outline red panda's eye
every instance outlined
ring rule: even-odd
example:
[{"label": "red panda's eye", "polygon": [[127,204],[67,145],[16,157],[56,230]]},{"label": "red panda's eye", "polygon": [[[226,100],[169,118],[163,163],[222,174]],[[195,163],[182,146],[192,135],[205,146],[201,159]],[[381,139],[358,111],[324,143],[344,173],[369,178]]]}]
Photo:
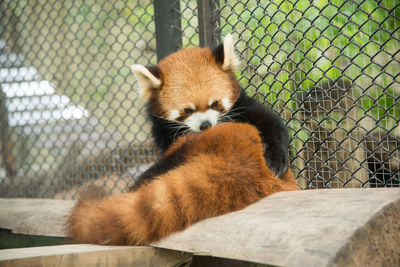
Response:
[{"label": "red panda's eye", "polygon": [[212,108],[216,108],[218,105],[219,104],[218,101],[214,101],[210,106]]},{"label": "red panda's eye", "polygon": [[184,111],[186,114],[191,114],[195,111],[193,109],[189,108],[185,108]]}]

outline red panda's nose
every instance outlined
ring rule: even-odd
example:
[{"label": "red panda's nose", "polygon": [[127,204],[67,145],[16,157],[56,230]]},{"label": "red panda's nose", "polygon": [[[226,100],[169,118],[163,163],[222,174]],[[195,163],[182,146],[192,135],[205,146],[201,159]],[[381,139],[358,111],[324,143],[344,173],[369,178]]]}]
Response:
[{"label": "red panda's nose", "polygon": [[202,131],[212,126],[210,122],[208,121],[203,121],[200,126],[199,129]]}]

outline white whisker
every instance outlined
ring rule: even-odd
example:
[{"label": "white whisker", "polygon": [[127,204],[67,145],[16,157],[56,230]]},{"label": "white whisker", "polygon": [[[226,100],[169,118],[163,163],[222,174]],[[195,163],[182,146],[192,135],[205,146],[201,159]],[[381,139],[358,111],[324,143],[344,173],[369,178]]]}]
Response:
[{"label": "white whisker", "polygon": [[243,114],[239,111],[241,110],[245,108],[246,107],[237,107],[239,108],[235,108],[222,113],[220,115],[218,119],[218,122],[225,122],[234,121],[234,117],[235,118],[242,115]]},{"label": "white whisker", "polygon": [[[185,134],[192,131],[191,130],[187,125],[181,124],[183,125],[177,125],[176,130],[173,136],[173,142],[180,136]],[[180,132],[180,130],[181,130],[184,129],[183,132]]]}]

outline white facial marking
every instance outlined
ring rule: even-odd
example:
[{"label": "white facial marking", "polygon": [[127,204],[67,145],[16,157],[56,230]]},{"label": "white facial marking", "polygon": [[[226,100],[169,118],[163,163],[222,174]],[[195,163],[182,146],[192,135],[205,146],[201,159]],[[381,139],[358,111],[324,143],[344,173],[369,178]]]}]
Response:
[{"label": "white facial marking", "polygon": [[222,100],[222,104],[225,109],[225,110],[229,110],[232,106],[232,104],[229,97],[224,98]]},{"label": "white facial marking", "polygon": [[208,102],[209,106],[211,106],[214,101],[213,102],[213,98],[210,98],[209,103]]},{"label": "white facial marking", "polygon": [[179,116],[180,113],[179,110],[171,110],[169,113],[168,119],[171,120],[176,120]]},{"label": "white facial marking", "polygon": [[193,110],[197,109],[196,108],[196,106],[192,103],[189,102],[187,105]]},{"label": "white facial marking", "polygon": [[218,121],[219,114],[220,113],[216,111],[211,109],[209,109],[205,112],[196,112],[194,113],[186,119],[185,119],[184,123],[191,129],[196,132],[200,132],[200,126],[203,122],[208,121],[210,122],[212,127],[216,125]]}]

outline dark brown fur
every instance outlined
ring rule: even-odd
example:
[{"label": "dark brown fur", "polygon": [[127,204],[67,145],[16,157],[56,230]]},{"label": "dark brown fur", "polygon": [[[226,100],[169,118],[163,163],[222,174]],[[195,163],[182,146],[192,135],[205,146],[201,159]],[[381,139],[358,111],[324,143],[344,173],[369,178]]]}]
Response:
[{"label": "dark brown fur", "polygon": [[68,232],[71,238],[77,242],[120,245],[134,245],[147,244],[166,237],[172,233],[181,230],[194,223],[207,218],[224,214],[241,209],[275,192],[289,190],[298,190],[296,182],[291,171],[287,171],[281,179],[277,178],[267,166],[263,154],[261,139],[258,130],[249,124],[237,123],[223,123],[197,134],[182,135],[165,153],[172,153],[184,144],[189,146],[189,160],[184,164],[139,187],[136,191],[97,200],[89,200],[79,202],[68,219]]}]

